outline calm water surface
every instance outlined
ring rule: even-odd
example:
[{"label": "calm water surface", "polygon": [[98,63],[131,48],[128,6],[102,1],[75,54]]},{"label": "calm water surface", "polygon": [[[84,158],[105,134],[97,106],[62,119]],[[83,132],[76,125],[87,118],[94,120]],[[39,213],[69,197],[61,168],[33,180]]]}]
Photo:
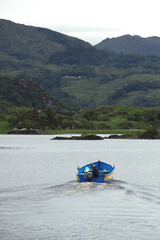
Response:
[{"label": "calm water surface", "polygon": [[[32,136],[0,135],[0,240],[47,240],[51,239],[56,240],[80,240],[87,239],[89,240],[116,239],[129,240],[142,239],[159,240],[160,234],[160,140],[116,140],[92,141],[51,141],[52,136]],[[114,181],[110,184],[84,183],[77,183],[75,174],[77,167],[99,159],[116,166],[115,177]]]}]

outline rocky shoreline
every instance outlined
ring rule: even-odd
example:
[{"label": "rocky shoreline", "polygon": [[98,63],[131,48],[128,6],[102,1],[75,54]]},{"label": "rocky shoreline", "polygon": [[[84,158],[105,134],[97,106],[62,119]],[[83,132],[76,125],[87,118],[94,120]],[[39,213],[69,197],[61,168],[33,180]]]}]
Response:
[{"label": "rocky shoreline", "polygon": [[101,140],[105,139],[100,136],[99,136],[92,134],[88,134],[90,135],[86,135],[76,136],[67,137],[55,136],[57,137],[50,139],[53,140]]},{"label": "rocky shoreline", "polygon": [[30,135],[39,134],[40,133],[39,129],[35,129],[31,128],[30,129],[26,128],[18,129],[19,128],[15,128],[13,129],[9,132],[7,133],[10,134],[23,134],[21,135],[25,134]]}]

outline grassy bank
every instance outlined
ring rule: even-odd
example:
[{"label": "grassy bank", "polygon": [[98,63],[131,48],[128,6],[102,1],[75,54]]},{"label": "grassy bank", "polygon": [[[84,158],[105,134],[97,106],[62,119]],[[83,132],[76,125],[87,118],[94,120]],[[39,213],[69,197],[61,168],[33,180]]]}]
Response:
[{"label": "grassy bank", "polygon": [[[68,134],[127,134],[136,133],[142,131],[144,130],[130,129],[125,129],[107,130],[94,130],[78,129],[72,130],[60,129],[62,130],[54,129],[47,129],[45,130],[40,132],[41,135],[51,135]],[[7,134],[11,129],[10,125],[6,122],[0,122],[0,134]]]},{"label": "grassy bank", "polygon": [[54,135],[59,134],[85,134],[83,133],[88,134],[129,134],[134,133],[141,132],[144,130],[130,129],[124,129],[108,130],[87,130],[83,129],[67,130],[54,130],[48,129],[41,133],[44,134]]}]

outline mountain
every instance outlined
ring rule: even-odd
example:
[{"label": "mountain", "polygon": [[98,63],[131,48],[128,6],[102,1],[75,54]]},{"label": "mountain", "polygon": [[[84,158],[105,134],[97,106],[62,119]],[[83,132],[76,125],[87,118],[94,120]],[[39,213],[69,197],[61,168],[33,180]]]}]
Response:
[{"label": "mountain", "polygon": [[[18,24],[8,20],[0,19],[0,75],[2,76],[26,78],[30,78],[32,79],[46,89],[53,97],[57,98],[66,104],[77,106],[79,107],[79,101],[76,97],[65,92],[61,88],[61,80],[64,76],[71,75],[78,76],[84,74],[86,77],[88,69],[84,66],[101,64],[106,55],[103,51],[99,51],[90,44],[82,40],[59,33],[48,29],[37,27],[27,26],[22,24]],[[85,67],[87,70],[83,71]]]},{"label": "mountain", "polygon": [[[0,75],[3,79],[2,86],[5,86],[5,80],[8,87],[9,96],[5,93],[6,101],[12,103],[9,97],[12,96],[12,88],[15,95],[20,94],[18,87],[13,87],[15,81],[15,85],[18,79],[31,79],[35,83],[42,86],[47,92],[51,96],[66,105],[78,108],[86,107],[93,108],[103,105],[124,105],[146,107],[160,106],[160,57],[154,55],[150,56],[140,55],[127,55],[114,53],[110,51],[106,51],[100,50],[86,42],[48,29],[17,24],[7,20],[0,20]],[[30,106],[38,106],[33,100],[33,96],[27,97],[27,93],[23,94],[23,104],[25,104],[25,96],[30,102]],[[5,107],[5,97],[0,98],[1,106]],[[13,97],[18,100],[17,105],[22,106],[21,97]],[[38,93],[36,98],[41,102],[41,95]],[[8,84],[8,78],[14,80]],[[42,103],[41,108],[46,107]],[[20,81],[17,85],[21,85]],[[29,87],[26,91],[30,91]]]},{"label": "mountain", "polygon": [[[76,63],[97,63],[101,60],[99,56],[101,51],[98,51],[90,44],[86,42],[79,39],[62,34],[48,29],[37,27],[28,26],[21,24],[17,24],[11,21],[0,19],[0,50],[1,56],[8,57],[16,58],[18,60],[23,60],[37,63],[46,64],[58,64],[67,63],[71,64]],[[102,52],[101,55],[105,55]]]},{"label": "mountain", "polygon": [[56,110],[65,109],[65,108],[60,102],[49,96],[49,94],[40,86],[36,83],[31,80],[32,79],[18,78],[14,78],[0,77],[0,97],[1,95],[0,102],[0,112],[6,108],[11,107],[20,107],[25,106],[31,108],[44,109],[48,108],[48,107]]},{"label": "mountain", "polygon": [[139,36],[135,35],[136,36],[127,35],[125,35],[120,37],[114,38],[108,38],[104,40],[96,45],[94,46],[98,49],[105,50],[109,51],[108,50],[112,51],[116,53],[131,54],[151,55],[155,55],[160,56],[160,38],[158,37],[153,37],[143,38]]}]

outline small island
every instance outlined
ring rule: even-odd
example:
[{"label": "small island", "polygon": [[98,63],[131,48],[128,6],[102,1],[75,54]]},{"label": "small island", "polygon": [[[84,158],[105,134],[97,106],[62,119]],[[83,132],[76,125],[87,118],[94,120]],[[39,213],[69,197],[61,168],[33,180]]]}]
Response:
[{"label": "small island", "polygon": [[101,140],[105,139],[103,138],[102,137],[95,134],[83,134],[80,136],[75,136],[67,137],[55,136],[57,137],[50,139],[53,140]]}]

